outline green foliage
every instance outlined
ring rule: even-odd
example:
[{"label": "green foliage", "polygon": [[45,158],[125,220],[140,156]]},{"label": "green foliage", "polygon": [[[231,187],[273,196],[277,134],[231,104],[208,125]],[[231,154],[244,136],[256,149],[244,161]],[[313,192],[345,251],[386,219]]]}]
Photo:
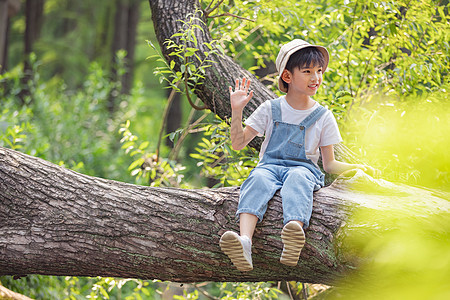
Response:
[{"label": "green foliage", "polygon": [[[408,102],[424,102],[431,93],[437,93],[435,98],[446,98],[448,90],[450,59],[448,2],[416,1],[361,2],[357,1],[315,1],[309,2],[287,1],[236,1],[218,6],[215,10],[207,12],[213,36],[220,36],[229,41],[225,48],[226,53],[246,67],[254,71],[253,65],[263,68],[275,60],[280,45],[294,38],[302,38],[312,43],[327,46],[331,58],[328,70],[324,75],[324,84],[315,99],[330,108],[336,117],[347,145],[351,145],[354,152],[362,154],[369,163],[383,170],[389,179],[442,188],[448,185],[448,163],[436,158],[442,154],[441,147],[413,147],[412,140],[396,139],[404,144],[386,143],[381,139],[391,136],[393,141],[400,136],[409,137],[413,134],[413,128],[419,126],[410,119],[403,118],[403,124],[395,127],[398,134],[378,131],[389,126],[388,117],[380,113],[386,102],[390,103],[398,113],[397,120],[403,111],[411,112],[416,109],[403,103]],[[446,110],[437,109],[441,123],[433,122],[434,127],[427,130],[437,132],[435,143],[441,145],[445,138],[442,134],[446,127],[442,120],[447,119]],[[385,119],[383,126],[374,126],[372,116],[378,116]],[[276,72],[263,78],[274,83],[273,88],[276,93]],[[205,9],[215,7],[215,1],[207,1],[202,5]],[[365,133],[364,138],[371,141],[370,145],[363,146],[361,131]],[[432,120],[435,108],[426,113]],[[427,133],[420,129],[421,137],[429,137]],[[364,131],[365,126],[371,126],[371,131]],[[432,161],[427,168],[425,161]],[[242,17],[251,21],[242,21]],[[372,124],[364,125],[369,120]],[[428,143],[423,139],[422,145]],[[380,150],[385,145],[390,146]]]},{"label": "green foliage", "polygon": [[268,282],[261,282],[259,283],[222,283],[221,288],[222,293],[219,298],[224,300],[239,299],[278,299],[279,294],[282,294],[282,292],[276,288],[274,288],[272,283]]},{"label": "green foliage", "polygon": [[[84,82],[86,73],[93,61],[109,67],[113,55],[108,46],[113,37],[113,28],[115,3],[108,0],[98,0],[93,3],[86,1],[54,0],[46,0],[44,7],[44,17],[39,39],[33,44],[33,48],[43,65],[41,72],[42,77],[48,79],[54,77],[55,73],[62,78],[67,85],[71,88],[79,87]],[[11,37],[15,48],[22,40],[25,24],[17,20],[13,25]],[[22,46],[15,51],[9,51],[14,65],[23,58]],[[107,32],[104,28],[111,28]]]},{"label": "green foliage", "polygon": [[[157,58],[157,61],[162,62],[165,66],[155,68],[154,73],[160,77],[160,83],[167,82],[171,88],[180,93],[185,93],[192,107],[197,108],[190,97],[195,97],[195,92],[198,86],[203,84],[203,80],[205,77],[205,70],[210,67],[215,62],[210,57],[216,55],[221,55],[220,46],[216,40],[209,43],[205,42],[200,45],[197,40],[196,36],[198,31],[204,32],[202,27],[198,24],[204,24],[201,18],[203,13],[199,10],[186,16],[187,21],[182,20],[178,20],[182,25],[178,32],[172,35],[170,39],[167,39],[164,43],[168,50],[170,50],[170,62],[167,62],[163,56],[157,50],[151,41],[146,42],[159,54],[149,58]],[[180,83],[184,85],[184,92],[179,87]]]},{"label": "green foliage", "polygon": [[131,300],[154,299],[156,294],[156,287],[154,282],[134,279],[107,278],[101,277],[90,278],[84,277],[64,277],[29,275],[29,276],[16,280],[6,276],[0,278],[1,283],[11,289],[34,299],[57,299],[72,300],[95,299],[120,299]]},{"label": "green foliage", "polygon": [[189,299],[197,300],[199,297],[199,292],[196,288],[194,291],[189,293],[187,290],[184,290],[183,292],[183,296],[179,295],[174,295],[173,299],[180,300],[191,300]]},{"label": "green foliage", "polygon": [[[6,108],[1,112],[0,119],[0,146],[11,148],[11,149],[20,151],[24,148],[24,144],[26,140],[27,136],[24,132],[32,132],[33,128],[29,122],[22,122],[18,121],[16,117],[20,114],[18,111],[13,111],[12,116],[8,108]],[[10,122],[11,119],[16,119],[18,122]],[[14,125],[18,123],[20,125]]]},{"label": "green foliage", "polygon": [[351,105],[354,101],[354,97],[352,97],[350,92],[346,91],[340,91],[336,94],[335,98],[330,101],[326,102],[325,103],[332,112],[336,119],[339,123],[343,123],[340,121],[344,120]]},{"label": "green foliage", "polygon": [[230,125],[216,117],[214,121],[207,124],[200,124],[200,129],[205,134],[195,149],[198,153],[192,153],[190,156],[198,160],[197,166],[202,168],[202,174],[207,177],[216,179],[218,182],[214,187],[223,186],[232,186],[241,185],[248,176],[251,170],[257,163],[257,155],[255,151],[247,147],[239,152],[234,150],[230,147],[229,136]]},{"label": "green foliage", "polygon": [[189,284],[185,287],[181,295],[174,295],[173,299],[183,300],[194,299],[221,299],[225,300],[238,299],[258,299],[263,300],[278,299],[282,292],[274,286],[274,282],[258,283],[215,283]]},{"label": "green foliage", "polygon": [[26,105],[22,106],[18,96],[22,88],[20,72],[14,71],[0,75],[0,94],[3,99],[0,118],[0,145],[21,151],[68,167],[87,174],[114,179],[129,180],[123,173],[119,165],[127,157],[119,156],[115,147],[118,138],[114,134],[121,119],[111,116],[107,109],[107,103],[111,93],[116,87],[116,83],[109,80],[108,75],[97,63],[93,63],[82,88],[75,91],[68,89],[64,82],[57,78],[50,81],[40,80],[37,62],[34,69],[36,73],[29,85],[33,87],[31,96],[26,101]]},{"label": "green foliage", "polygon": [[33,299],[62,299],[65,294],[61,294],[61,290],[64,285],[64,279],[61,277],[39,276],[37,275],[30,275],[19,279],[14,279],[10,276],[6,276],[0,277],[0,283],[4,286],[11,290],[25,295]]},{"label": "green foliage", "polygon": [[[337,283],[337,287],[332,289],[325,299],[447,299],[450,295],[450,290],[448,284],[450,277],[450,235],[449,216],[448,212],[437,213],[423,212],[423,218],[413,218],[404,206],[402,211],[382,212],[377,213],[369,209],[358,209],[344,230],[348,234],[341,242],[356,255],[369,258],[363,261],[358,271],[350,274]],[[423,199],[418,198],[416,203],[421,203]],[[358,229],[353,231],[352,229],[356,225]]]},{"label": "green foliage", "polygon": [[131,132],[129,128],[131,123],[128,119],[126,123],[122,124],[119,130],[123,137],[120,141],[126,154],[133,158],[133,160],[127,169],[130,171],[131,176],[136,177],[136,183],[147,184],[151,186],[182,187],[187,188],[188,184],[182,181],[184,176],[181,172],[186,168],[172,160],[162,158],[154,152],[149,152],[150,141],[138,142],[138,137]]},{"label": "green foliage", "polygon": [[[315,1],[301,2],[293,0],[283,1],[269,1],[257,0],[243,1],[237,0],[219,7],[217,14],[226,14],[221,18],[212,18],[210,27],[213,31],[213,36],[220,36],[230,41],[226,48],[226,53],[249,69],[256,63],[260,68],[275,60],[280,44],[295,38],[305,39],[311,43],[326,46],[330,53],[330,64],[324,78],[324,85],[317,100],[328,102],[341,90],[347,91],[356,98],[369,92],[377,91],[391,95],[418,95],[433,90],[448,81],[449,59],[449,38],[450,26],[447,1],[437,3],[431,0],[423,1],[389,1],[380,3],[379,1]],[[254,22],[238,20],[232,14],[253,20]],[[275,73],[264,79],[271,79],[276,84]]]},{"label": "green foliage", "polygon": [[448,131],[450,127],[450,109],[448,105],[450,100],[448,92],[450,85],[442,86],[442,91],[418,97],[406,97],[400,101],[388,97],[380,99],[380,97],[375,95],[363,106],[354,110],[348,115],[343,132],[349,146],[371,165],[380,169],[385,179],[449,191],[450,183],[450,163]]}]

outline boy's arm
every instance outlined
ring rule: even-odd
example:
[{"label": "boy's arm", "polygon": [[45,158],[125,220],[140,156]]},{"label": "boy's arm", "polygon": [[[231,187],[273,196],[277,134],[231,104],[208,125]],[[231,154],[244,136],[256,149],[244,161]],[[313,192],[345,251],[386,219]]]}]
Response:
[{"label": "boy's arm", "polygon": [[369,166],[360,164],[351,164],[342,162],[335,160],[334,149],[333,145],[324,146],[320,147],[322,156],[322,161],[325,172],[332,174],[340,174],[348,170],[355,169],[360,169],[372,176],[377,177],[379,176],[380,171]]},{"label": "boy's arm", "polygon": [[235,150],[241,150],[256,136],[258,132],[250,126],[243,128],[242,123],[242,111],[236,111],[232,110],[231,129],[231,136],[232,148]]},{"label": "boy's arm", "polygon": [[242,113],[245,106],[250,100],[253,95],[253,90],[247,95],[248,91],[251,81],[243,78],[241,86],[239,83],[239,79],[236,79],[235,91],[233,93],[232,86],[229,87],[230,93],[230,101],[232,110],[231,127],[231,136],[232,148],[236,150],[240,150],[246,146],[258,133],[256,130],[249,126],[243,128],[242,123]]}]

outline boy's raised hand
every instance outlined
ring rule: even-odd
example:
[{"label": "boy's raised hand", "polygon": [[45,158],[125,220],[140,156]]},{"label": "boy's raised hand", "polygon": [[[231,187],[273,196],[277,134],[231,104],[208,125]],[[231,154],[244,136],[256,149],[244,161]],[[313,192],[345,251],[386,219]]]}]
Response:
[{"label": "boy's raised hand", "polygon": [[253,91],[248,92],[250,84],[251,84],[251,80],[247,80],[246,78],[243,78],[241,84],[239,84],[240,79],[236,79],[235,89],[234,93],[231,86],[229,87],[230,95],[230,101],[232,110],[243,110],[243,109],[248,102],[249,102],[253,95]]}]

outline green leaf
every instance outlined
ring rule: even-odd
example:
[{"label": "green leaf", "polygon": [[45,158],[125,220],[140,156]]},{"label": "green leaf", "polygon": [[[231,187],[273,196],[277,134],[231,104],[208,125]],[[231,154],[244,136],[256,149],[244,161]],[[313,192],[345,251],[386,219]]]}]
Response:
[{"label": "green leaf", "polygon": [[146,160],[142,157],[132,162],[128,168],[128,170],[131,170],[137,167],[137,166],[141,166],[144,162]]},{"label": "green leaf", "polygon": [[134,146],[135,142],[131,141],[127,141],[129,142],[125,142],[122,146],[121,148],[124,149],[130,148],[134,148]]},{"label": "green leaf", "polygon": [[107,299],[109,299],[109,295],[106,290],[102,287],[99,287],[99,289],[102,295]]},{"label": "green leaf", "polygon": [[148,147],[149,143],[149,141],[146,141],[142,143],[141,144],[139,147],[140,150],[142,150]]}]

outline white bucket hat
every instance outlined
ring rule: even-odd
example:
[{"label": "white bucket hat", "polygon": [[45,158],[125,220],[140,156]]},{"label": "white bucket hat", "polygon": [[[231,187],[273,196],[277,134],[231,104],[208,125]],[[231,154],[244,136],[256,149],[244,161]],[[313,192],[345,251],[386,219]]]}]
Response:
[{"label": "white bucket hat", "polygon": [[326,48],[322,46],[312,45],[305,41],[300,39],[295,39],[290,42],[282,46],[277,57],[276,62],[276,67],[279,74],[278,82],[278,86],[279,90],[286,93],[287,91],[283,84],[281,77],[282,74],[291,55],[301,49],[308,47],[314,47],[318,49],[324,56],[325,64],[323,67],[323,71],[324,73],[328,65],[329,59],[329,54]]}]

